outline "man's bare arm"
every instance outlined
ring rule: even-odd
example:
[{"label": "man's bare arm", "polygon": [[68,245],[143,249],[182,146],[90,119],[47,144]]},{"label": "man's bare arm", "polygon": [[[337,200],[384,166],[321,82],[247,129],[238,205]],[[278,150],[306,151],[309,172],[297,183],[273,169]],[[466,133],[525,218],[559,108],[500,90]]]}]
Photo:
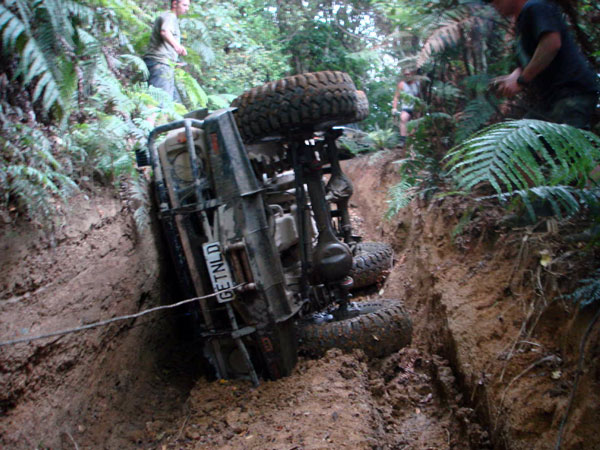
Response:
[{"label": "man's bare arm", "polygon": [[174,48],[177,53],[178,54],[183,56],[187,55],[187,51],[186,50],[182,45],[178,44],[171,32],[168,30],[162,29],[160,33],[162,38],[170,45]]},{"label": "man's bare arm", "polygon": [[399,94],[403,89],[404,85],[404,81],[400,81],[402,82],[399,82],[396,88],[396,89],[392,104],[392,113],[396,113],[397,111],[397,106],[399,98]]},{"label": "man's bare arm", "polygon": [[547,68],[557,55],[562,45],[561,37],[559,32],[551,32],[543,34],[531,60],[523,70],[521,76],[524,81],[529,82],[535,78],[540,73]]},{"label": "man's bare arm", "polygon": [[527,83],[531,81],[544,70],[549,66],[556,56],[562,45],[561,37],[559,32],[550,32],[542,35],[532,58],[525,68],[522,69],[518,68],[509,75],[502,77],[498,77],[495,81],[501,94],[507,97],[511,97],[523,90],[523,86],[516,81],[520,78]]}]

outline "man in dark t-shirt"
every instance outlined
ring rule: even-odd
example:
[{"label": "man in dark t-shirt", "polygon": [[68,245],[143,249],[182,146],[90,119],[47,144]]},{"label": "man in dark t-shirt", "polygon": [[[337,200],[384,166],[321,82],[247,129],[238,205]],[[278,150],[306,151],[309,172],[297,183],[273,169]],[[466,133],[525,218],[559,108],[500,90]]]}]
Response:
[{"label": "man in dark t-shirt", "polygon": [[531,88],[539,99],[525,117],[572,125],[581,128],[589,128],[592,115],[598,101],[598,77],[590,67],[570,32],[559,7],[550,0],[492,0],[492,4],[499,13],[507,17],[516,18],[517,50],[518,67],[511,74],[496,78],[494,82],[502,95],[512,97],[526,88]]}]

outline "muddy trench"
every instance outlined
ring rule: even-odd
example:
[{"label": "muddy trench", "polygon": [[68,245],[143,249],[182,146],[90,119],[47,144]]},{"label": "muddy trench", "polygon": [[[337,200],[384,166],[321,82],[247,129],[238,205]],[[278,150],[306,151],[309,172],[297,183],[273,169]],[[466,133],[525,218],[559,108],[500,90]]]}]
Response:
[{"label": "muddy trench", "polygon": [[[414,334],[411,346],[380,360],[368,360],[360,350],[347,355],[332,349],[322,359],[301,358],[292,376],[278,381],[263,381],[257,389],[244,380],[211,380],[184,310],[174,310],[62,337],[0,348],[0,381],[5,388],[0,401],[0,448],[169,448],[378,449],[553,449],[557,425],[567,401],[567,376],[551,380],[545,363],[519,376],[538,354],[529,354],[540,347],[557,354],[562,351],[547,344],[547,336],[530,336],[538,344],[516,355],[514,365],[497,358],[511,342],[519,326],[517,310],[503,302],[504,280],[512,274],[511,247],[495,257],[484,244],[471,254],[456,252],[448,241],[449,231],[458,219],[416,203],[394,221],[382,221],[388,186],[396,180],[392,153],[346,161],[344,169],[356,184],[351,206],[355,228],[366,240],[388,242],[394,246],[396,264],[385,284],[357,295],[358,299],[403,298],[413,320]],[[4,230],[0,292],[0,336],[11,338],[36,334],[134,312],[174,301],[177,291],[157,228],[138,236],[128,208],[114,193],[106,192],[89,199],[79,198],[68,224],[51,237],[41,237],[34,229]],[[592,427],[599,411],[582,400],[571,428]],[[566,448],[600,448],[597,438],[585,428],[583,437],[572,431]],[[596,400],[597,372],[590,371],[585,391],[593,405]],[[549,334],[562,312],[552,310],[542,331]],[[541,400],[520,398],[526,391],[541,396]],[[495,381],[500,371],[512,383]],[[571,329],[572,343],[581,334]]]}]

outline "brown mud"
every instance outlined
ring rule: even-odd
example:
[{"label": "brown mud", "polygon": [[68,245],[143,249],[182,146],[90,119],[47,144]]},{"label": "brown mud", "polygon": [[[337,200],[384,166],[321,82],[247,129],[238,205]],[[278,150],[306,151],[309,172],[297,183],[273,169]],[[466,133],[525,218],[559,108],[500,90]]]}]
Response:
[{"label": "brown mud", "polygon": [[[394,246],[396,263],[386,283],[360,297],[403,298],[415,323],[412,346],[381,360],[369,360],[359,351],[346,355],[334,349],[318,360],[302,357],[290,378],[264,382],[256,389],[247,382],[205,379],[197,344],[181,331],[181,311],[162,312],[84,332],[0,348],[0,447],[5,448],[300,449],[337,448],[358,449],[554,449],[576,374],[580,342],[595,311],[577,312],[566,300],[554,300],[559,292],[568,293],[579,270],[592,263],[582,249],[566,247],[559,237],[546,230],[509,230],[496,226],[499,218],[493,210],[482,211],[451,197],[426,204],[415,201],[392,221],[383,221],[387,187],[397,181],[391,152],[347,161],[344,168],[356,184],[352,204],[355,224],[366,240],[386,241]],[[171,302],[174,288],[156,229],[137,235],[129,210],[113,194],[74,198],[66,225],[51,235],[41,236],[33,226],[3,227],[0,260],[0,337],[2,341],[81,325]],[[599,449],[599,334],[597,326],[588,338],[583,368],[563,435],[563,449]],[[473,218],[457,232],[457,226],[466,215]],[[542,266],[540,253],[550,256],[550,263]]]}]

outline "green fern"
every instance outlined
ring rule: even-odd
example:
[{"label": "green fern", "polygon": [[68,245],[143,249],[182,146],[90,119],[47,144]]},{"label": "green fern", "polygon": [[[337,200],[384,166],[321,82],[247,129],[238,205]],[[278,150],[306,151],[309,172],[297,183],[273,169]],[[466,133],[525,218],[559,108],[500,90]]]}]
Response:
[{"label": "green fern", "polygon": [[227,108],[236,97],[235,95],[227,94],[213,94],[208,96],[208,107],[211,109],[218,109]]},{"label": "green fern", "polygon": [[336,141],[339,147],[347,150],[353,155],[375,151],[369,138],[368,134],[358,129],[353,130],[345,130],[343,134]]},{"label": "green fern", "polygon": [[[61,154],[64,160],[69,161],[68,157],[62,153],[62,149],[52,143],[41,130],[11,120],[3,115],[2,135],[0,142],[0,208],[7,210],[10,206],[14,206],[17,212],[39,223],[48,224],[58,211],[57,207],[60,202],[66,200],[70,195],[78,190],[77,184],[67,175],[64,165],[55,156]],[[18,111],[10,111],[18,117]]]},{"label": "green fern", "polygon": [[101,17],[106,17],[105,28],[115,30],[120,22],[126,25],[130,28],[138,31],[150,28],[150,23],[151,25],[154,18],[140,7],[140,3],[133,0],[94,0],[94,3],[100,6],[99,11]]},{"label": "green fern", "polygon": [[414,96],[403,91],[401,91],[397,93],[400,103],[406,104],[407,105],[422,106],[424,103],[422,99],[418,97]]},{"label": "green fern", "polygon": [[137,176],[133,178],[124,185],[123,195],[126,201],[128,208],[132,213],[136,228],[140,234],[150,226],[150,216],[151,202],[149,196],[149,189],[148,182],[145,178]]},{"label": "green fern", "polygon": [[486,196],[481,199],[496,198],[505,201],[511,198],[520,198],[522,201],[530,217],[534,219],[537,217],[536,208],[545,204],[549,206],[552,211],[552,214],[560,218],[564,216],[571,217],[581,212],[583,207],[596,211],[600,208],[600,189],[596,188],[590,189],[579,189],[571,186],[559,185],[554,186],[539,186],[526,189],[513,191],[509,193],[504,193],[492,196]]},{"label": "green fern", "polygon": [[128,138],[131,133],[131,127],[120,117],[107,115],[109,116],[101,116],[95,121],[91,123],[80,125],[73,130],[71,138],[71,143],[74,147],[83,151],[84,159],[77,163],[83,172],[87,170],[101,177],[118,183],[122,176],[131,176],[135,172],[133,155],[129,147]]},{"label": "green fern", "polygon": [[176,82],[182,99],[188,108],[192,110],[194,109],[207,107],[208,101],[208,97],[206,93],[195,79],[190,74],[180,69],[175,70],[176,78]]},{"label": "green fern", "polygon": [[439,81],[434,81],[432,88],[433,95],[439,99],[448,101],[454,101],[464,96],[460,89],[451,83],[446,83]]},{"label": "green fern", "polygon": [[375,130],[368,133],[367,138],[367,142],[376,150],[380,150],[389,149],[393,148],[397,146],[399,141],[398,134],[396,130],[392,128],[381,129],[376,124]]},{"label": "green fern", "polygon": [[[189,52],[190,56],[194,56],[197,55],[205,64],[209,66],[214,63],[216,56],[212,48],[210,35],[208,29],[203,22],[196,18],[192,17],[188,17],[181,20],[180,24],[182,30],[187,36],[188,48],[193,52]],[[196,63],[193,58],[191,58],[193,63]]]},{"label": "green fern", "polygon": [[142,58],[136,55],[130,54],[123,54],[119,56],[120,64],[121,62],[120,68],[125,67],[130,67],[134,70],[140,73],[143,79],[147,80],[149,76],[149,72],[147,67],[145,63]]},{"label": "green fern", "polygon": [[416,194],[414,185],[406,181],[402,181],[388,189],[388,198],[386,201],[388,208],[384,216],[386,220],[390,220],[397,215],[399,211],[409,205]]},{"label": "green fern", "polygon": [[592,133],[568,126],[533,120],[521,120],[499,123],[486,128],[450,151],[447,157],[447,165],[454,176],[459,187],[468,190],[483,182],[491,184],[498,194],[527,189],[531,186],[552,186],[575,183],[583,187],[589,180],[589,174],[600,159],[600,139]]},{"label": "green fern", "polygon": [[455,142],[461,142],[478,130],[491,119],[491,118],[496,112],[496,107],[493,101],[482,95],[479,95],[468,103],[467,104],[464,109],[457,124],[457,129],[455,135]]},{"label": "green fern", "polygon": [[34,102],[39,101],[46,112],[58,106],[59,116],[68,107],[77,86],[76,64],[73,58],[81,48],[80,39],[81,29],[73,23],[86,24],[91,23],[92,9],[68,0],[8,0],[0,6],[0,28],[2,49],[11,57],[17,56],[18,65],[15,76],[20,77],[24,86],[33,87],[32,98]]},{"label": "green fern", "polygon": [[[28,17],[22,18],[17,16],[4,5],[0,5],[0,31],[2,35],[2,48],[8,54],[15,52],[19,53],[20,57],[17,75],[22,75],[24,85],[34,84],[33,102],[41,98],[44,109],[48,110],[56,103],[63,104],[55,74],[54,65],[43,47],[52,47],[52,38],[47,32],[41,35],[48,41],[38,41],[33,35],[33,31],[28,22]],[[18,2],[19,10],[22,14],[32,14],[31,10],[27,8],[25,2]]]},{"label": "green fern", "polygon": [[482,18],[473,14],[473,8],[469,6],[462,6],[446,11],[435,25],[435,29],[431,32],[417,57],[417,66],[422,67],[434,54],[439,53],[450,47],[455,46],[461,39],[461,34],[468,33],[473,27],[478,26],[483,22]]},{"label": "green fern", "polygon": [[569,126],[532,120],[502,122],[488,127],[456,147],[447,156],[447,166],[459,188],[470,191],[481,185],[490,184],[496,192],[496,197],[502,200],[514,197],[521,197],[532,219],[536,216],[533,202],[537,199],[548,204],[555,215],[561,216],[563,211],[568,217],[579,212],[582,206],[595,207],[598,202],[598,189],[588,187],[595,183],[589,176],[600,160],[600,138],[592,133]]},{"label": "green fern", "polygon": [[591,278],[583,279],[579,281],[583,286],[577,289],[573,293],[563,296],[566,298],[574,302],[578,303],[580,308],[583,308],[587,306],[600,301],[600,269],[594,272]]}]

